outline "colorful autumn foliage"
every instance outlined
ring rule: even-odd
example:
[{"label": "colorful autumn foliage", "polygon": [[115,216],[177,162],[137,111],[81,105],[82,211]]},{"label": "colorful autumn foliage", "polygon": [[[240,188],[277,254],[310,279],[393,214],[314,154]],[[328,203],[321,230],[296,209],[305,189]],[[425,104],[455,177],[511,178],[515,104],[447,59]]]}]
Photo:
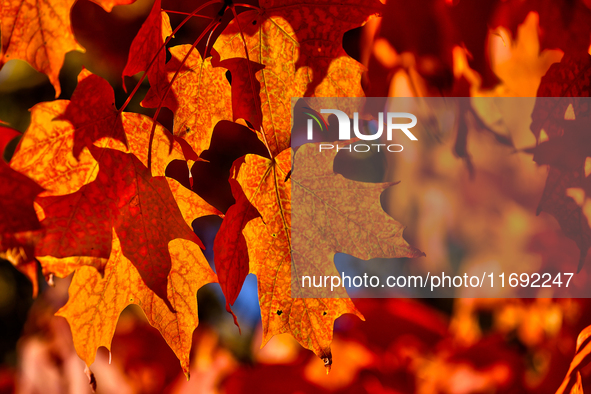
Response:
[{"label": "colorful autumn foliage", "polygon": [[[589,96],[589,31],[583,25],[591,19],[588,4],[580,0],[562,11],[560,24],[551,18],[553,6],[544,1],[508,2],[486,1],[486,6],[433,0],[409,3],[350,0],[340,1],[262,0],[256,5],[217,1],[197,2],[190,11],[164,10],[160,0],[156,0],[127,52],[127,62],[121,71],[122,87],[131,93],[118,108],[112,84],[84,67],[77,76],[77,85],[70,98],[37,103],[31,110],[31,121],[9,163],[0,162],[0,230],[3,252],[37,287],[36,259],[47,278],[72,276],[68,303],[56,313],[68,320],[77,354],[90,367],[100,346],[110,350],[119,316],[129,304],[138,305],[178,358],[184,373],[189,376],[192,343],[199,320],[196,295],[201,286],[219,281],[230,314],[248,273],[257,275],[263,346],[278,334],[288,333],[303,347],[312,351],[331,369],[334,322],[344,313],[364,317],[351,298],[301,298],[291,294],[292,258],[307,257],[308,250],[293,249],[292,218],[292,195],[306,193],[337,209],[340,202],[320,192],[319,181],[344,190],[354,183],[333,170],[334,156],[318,158],[310,148],[300,148],[295,157],[291,145],[291,97],[342,97],[385,96],[399,93],[400,85],[413,95],[482,95],[493,86],[499,87],[495,94],[520,95],[520,84],[493,68],[483,49],[493,27],[517,40],[517,28],[529,11],[537,11],[542,39],[537,51],[556,47],[565,53],[560,63],[548,67],[560,54],[536,56],[535,68],[542,77],[537,96],[566,97]],[[535,107],[531,128],[538,145],[526,149],[538,164],[551,166],[538,209],[555,216],[565,236],[575,241],[583,266],[591,241],[588,219],[589,157],[586,123],[566,123],[565,108],[556,108],[557,125],[545,125],[548,109]],[[60,73],[67,51],[85,51],[71,28],[70,13],[74,3],[52,0],[31,3],[3,0],[1,6],[2,65],[13,59],[21,59],[48,76],[58,98],[61,94]],[[361,192],[368,203],[357,207],[368,215],[360,227],[384,242],[376,246],[368,239],[354,239],[350,245],[336,234],[333,243],[312,233],[300,245],[318,249],[333,270],[335,252],[347,252],[363,260],[376,257],[411,258],[425,255],[402,237],[403,225],[383,211],[379,198],[386,189],[402,187],[389,182],[364,185],[342,198],[347,202],[358,200]],[[451,356],[457,345],[446,342],[444,325],[434,313],[393,300],[388,308],[418,312],[409,324],[426,332],[411,356],[413,370],[427,375],[440,364],[437,380],[457,372],[449,359],[473,357],[465,354]],[[215,274],[203,254],[204,244],[193,231],[198,219],[212,215],[223,218],[214,242]],[[484,365],[483,386],[507,387],[517,378],[502,369],[514,362],[502,350],[492,358],[504,361]],[[344,347],[360,355],[358,369],[369,368],[376,358],[387,360],[392,355],[378,351],[380,340],[363,331],[367,353],[340,337]],[[472,174],[479,165],[469,144],[473,135],[459,127],[452,149]],[[353,59],[343,47],[343,35],[368,23],[361,34],[370,35],[372,47]],[[581,364],[589,352],[580,338],[576,358],[561,389],[582,392]],[[207,24],[185,44],[173,41],[192,17],[205,16]],[[141,101],[142,107],[155,109],[150,116],[128,111],[146,79],[150,87]],[[0,151],[19,133],[0,125]],[[130,1],[95,2],[108,12]],[[515,148],[512,138],[491,132],[498,143]],[[291,167],[297,155],[306,157],[313,166]],[[400,22],[375,29],[379,15]],[[425,349],[434,343],[442,346],[431,361]],[[244,143],[239,148],[225,149],[229,136]],[[441,34],[433,42],[421,37],[423,30]],[[387,343],[401,353],[413,347]],[[307,220],[321,222],[326,219],[317,212]],[[338,213],[330,221],[346,228]],[[239,372],[227,385],[240,386]],[[171,24],[171,16],[180,14],[183,22]],[[483,10],[502,9],[494,18]],[[134,75],[138,84],[130,89],[127,83]],[[468,20],[478,11],[476,28]],[[565,154],[579,146],[575,156]],[[358,323],[347,320],[359,333]],[[466,117],[478,115],[467,108]]]}]

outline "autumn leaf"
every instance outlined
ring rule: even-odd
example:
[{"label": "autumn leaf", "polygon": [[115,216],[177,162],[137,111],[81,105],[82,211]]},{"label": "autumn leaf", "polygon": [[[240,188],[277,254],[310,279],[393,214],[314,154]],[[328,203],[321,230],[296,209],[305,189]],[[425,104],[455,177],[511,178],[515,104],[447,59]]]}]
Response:
[{"label": "autumn leaf", "polygon": [[20,135],[18,131],[3,125],[0,120],[0,180],[2,187],[0,191],[0,258],[10,261],[13,266],[27,277],[32,282],[32,297],[36,297],[38,292],[37,263],[34,258],[34,246],[42,233],[41,226],[34,207],[34,200],[44,190],[37,183],[9,167],[3,156],[6,146],[11,140]]},{"label": "autumn leaf", "polygon": [[20,173],[9,167],[4,161],[0,160],[0,182],[3,186],[0,189],[0,234],[5,233],[13,233],[32,230],[36,230],[41,227],[33,206],[34,199],[44,190],[37,183]]},{"label": "autumn leaf", "polygon": [[[135,155],[122,153],[116,150],[93,148],[91,152],[99,162],[99,172],[96,179],[73,194],[40,198],[37,201],[42,208],[46,217],[42,222],[46,229],[45,237],[36,250],[37,256],[51,256],[59,258],[74,256],[81,256],[107,258],[111,255],[112,228],[121,236],[121,248],[124,255],[131,260],[148,287],[168,304],[167,293],[167,277],[172,265],[167,246],[170,241],[180,238],[202,245],[189,226],[185,225],[179,208],[164,177],[152,177],[149,171]],[[211,213],[216,214],[216,210],[211,208]]]},{"label": "autumn leaf", "polygon": [[43,188],[26,176],[9,167],[4,161],[0,160],[0,206],[0,257],[9,261],[30,280],[33,286],[33,297],[37,296],[38,289],[37,272],[37,263],[34,258],[34,248],[41,235],[41,225],[34,208],[34,201],[39,194],[43,192]]},{"label": "autumn leaf", "polygon": [[[232,58],[222,61],[218,61],[213,64],[217,67],[223,67],[229,71],[233,82],[231,86],[231,90],[233,117],[234,121],[241,118],[249,121],[255,130],[260,130],[262,121],[260,108],[261,104],[260,99],[260,85],[259,81],[249,78],[250,73],[256,73],[265,67],[260,64],[241,58]],[[214,51],[214,60],[220,56]],[[254,99],[245,100],[246,97]]]},{"label": "autumn leaf", "polygon": [[[148,71],[148,79],[153,87],[159,75],[165,75],[165,71],[166,53],[163,47],[165,41],[168,36],[172,35],[172,29],[170,25],[170,21],[167,13],[161,10],[161,0],[156,0],[154,3],[150,13],[138,32],[132,43],[129,53],[128,60],[123,72],[123,78],[126,76],[132,76],[142,71]],[[124,88],[126,83],[123,83]]]},{"label": "autumn leaf", "polygon": [[[85,185],[95,180],[97,173],[98,163],[89,150],[94,145],[116,149],[126,153],[133,152],[147,167],[147,157],[152,119],[140,114],[126,113],[119,114],[114,105],[113,90],[106,81],[84,69],[78,77],[79,84],[73,95],[72,100],[59,100],[37,104],[31,110],[31,123],[21,140],[10,163],[11,167],[34,180],[46,190],[43,195],[63,195],[75,192]],[[167,165],[172,160],[185,158],[180,146],[176,141],[171,148],[168,133],[157,123],[153,141],[152,175],[163,176]]]},{"label": "autumn leaf", "polygon": [[0,4],[1,43],[0,66],[12,59],[19,59],[27,61],[33,68],[48,75],[49,79],[55,90],[55,98],[61,95],[60,83],[58,78],[66,53],[75,50],[84,51],[74,37],[70,21],[70,10],[75,0],[35,0],[31,1],[17,0],[3,0]]},{"label": "autumn leaf", "polygon": [[74,192],[87,183],[93,180],[93,171],[96,167],[96,162],[88,150],[83,150],[77,160],[73,153],[75,128],[68,121],[56,119],[65,112],[69,103],[67,99],[36,104],[31,110],[31,124],[24,134],[10,163],[12,168],[33,179],[51,194],[59,195]]},{"label": "autumn leaf", "polygon": [[556,394],[565,394],[570,387],[569,393],[583,393],[582,383],[581,381],[580,370],[589,363],[589,356],[591,352],[591,348],[589,338],[591,335],[591,325],[582,330],[577,339],[575,354],[568,371],[562,383],[556,392]]},{"label": "autumn leaf", "polygon": [[[262,119],[261,138],[266,144],[273,158],[290,146],[290,120],[291,98],[307,96],[342,97],[353,97],[364,96],[360,83],[363,67],[344,52],[341,43],[344,32],[362,25],[371,16],[380,12],[382,4],[377,1],[366,3],[350,0],[337,5],[329,1],[309,3],[298,1],[264,1],[260,3],[261,11],[251,11],[239,14],[222,33],[214,45],[222,61],[234,58],[243,58],[265,66],[256,73],[250,63],[246,62],[247,71],[233,76],[233,83],[238,83],[243,86],[255,86],[254,75],[260,84],[260,98]],[[253,119],[244,119],[255,125],[258,117]],[[234,81],[238,78],[249,78],[245,81]]]},{"label": "autumn leaf", "polygon": [[230,183],[236,203],[229,208],[215,238],[214,245],[215,264],[221,289],[226,299],[226,310],[231,311],[229,306],[233,305],[240,292],[245,279],[249,272],[249,258],[247,245],[243,233],[243,231],[247,223],[260,215],[248,200],[246,196],[235,179],[230,178]]},{"label": "autumn leaf", "polygon": [[531,130],[539,141],[543,130],[546,140],[539,143],[537,147],[531,150],[534,155],[534,160],[539,164],[549,164],[550,168],[543,194],[538,207],[538,213],[545,211],[556,218],[566,236],[575,241],[580,251],[579,270],[581,269],[591,245],[591,229],[581,208],[574,199],[569,196],[568,189],[584,188],[586,181],[585,163],[588,152],[589,132],[587,119],[591,117],[588,108],[574,97],[588,97],[591,92],[591,56],[585,54],[565,55],[560,63],[552,65],[542,80],[537,95],[543,97],[548,96],[554,99],[544,98],[537,100],[532,116]]},{"label": "autumn leaf", "polygon": [[300,263],[295,262],[296,267],[319,266],[327,254],[332,258],[336,252],[346,253],[365,260],[373,258],[414,257],[424,256],[424,253],[409,245],[402,237],[404,227],[381,208],[380,195],[385,190],[398,182],[372,183],[353,181],[333,172],[333,163],[337,153],[336,150],[320,152],[317,144],[306,144],[299,148],[295,156],[294,170],[291,176],[293,184],[292,195],[292,237],[295,259],[300,257],[308,261]]},{"label": "autumn leaf", "polygon": [[[69,289],[70,297],[68,303],[56,313],[66,318],[71,326],[76,350],[81,359],[89,366],[94,362],[97,348],[102,345],[111,351],[111,342],[120,313],[130,304],[135,304],[141,307],[151,325],[158,329],[168,344],[178,357],[184,372],[188,374],[192,334],[198,324],[196,292],[203,285],[217,281],[214,275],[197,244],[181,239],[172,240],[168,246],[171,259],[171,268],[166,278],[167,285],[165,299],[170,300],[170,305],[157,296],[145,283],[134,264],[123,254],[117,233],[113,229],[111,254],[105,268],[104,278],[92,267],[80,267],[76,272]],[[175,312],[170,311],[171,305]]]},{"label": "autumn leaf", "polygon": [[66,109],[64,114],[57,117],[53,120],[68,120],[75,129],[73,151],[74,157],[78,159],[83,148],[91,146],[96,141],[103,137],[110,137],[118,140],[127,145],[126,138],[120,114],[115,107],[115,101],[113,89],[106,80],[83,69],[78,76],[78,84]]},{"label": "autumn leaf", "polygon": [[[359,254],[359,246],[344,247],[346,251],[364,258],[377,257],[416,257],[423,254],[408,245],[402,238],[402,227],[380,209],[379,195],[388,185],[371,185],[363,187],[358,186],[359,182],[348,181],[332,172],[333,155],[322,161],[316,162],[317,157],[309,152],[301,153],[302,147],[297,154],[308,159],[300,174],[302,181],[296,181],[291,175],[291,149],[287,149],[272,160],[254,155],[247,155],[244,160],[235,162],[234,175],[251,204],[257,209],[261,217],[250,220],[242,232],[246,240],[251,267],[250,272],[257,275],[259,290],[259,298],[263,323],[263,346],[274,335],[288,332],[303,346],[312,350],[330,367],[332,360],[330,346],[334,321],[343,314],[351,313],[363,318],[349,298],[302,298],[292,290],[292,270],[299,267],[293,265],[292,260],[310,256],[311,251],[295,250],[292,237],[299,237],[303,227],[317,231],[318,221],[307,222],[296,229],[292,228],[292,203],[293,199],[292,188],[296,196],[308,187],[319,193],[327,189],[338,196],[332,196],[333,209],[339,206],[338,197],[344,197],[344,202],[359,201],[359,189],[363,190],[368,201],[367,205],[361,204],[358,209],[370,217],[366,219],[342,218],[343,223],[330,223],[324,218],[324,232],[344,230],[362,220],[363,226],[351,228],[353,232],[358,230],[365,235],[375,220],[381,219],[379,228],[369,234],[376,234],[378,240],[356,239],[345,246],[369,241],[368,249]],[[314,245],[307,244],[316,254],[314,264],[329,265],[335,270],[332,258],[335,252],[341,250],[326,242],[321,235],[325,233],[316,232],[309,237]],[[321,183],[306,185],[305,180],[320,174],[326,175],[325,186]],[[358,189],[350,190],[354,184]]]},{"label": "autumn leaf", "polygon": [[[208,148],[214,127],[220,120],[232,120],[232,103],[230,85],[225,76],[226,71],[222,68],[212,67],[211,58],[203,60],[197,50],[192,50],[184,65],[182,61],[192,46],[187,44],[170,48],[171,59],[166,65],[165,73],[156,75],[157,80],[151,80],[151,87],[142,103],[144,107],[155,108],[161,104],[174,112],[174,131],[175,136],[183,137],[198,155]],[[164,100],[162,96],[167,89],[173,77],[180,68],[180,71],[170,87],[170,91]]]},{"label": "autumn leaf", "polygon": [[363,318],[349,299],[307,299],[291,297],[291,180],[285,180],[291,168],[291,149],[287,149],[272,160],[253,155],[247,155],[237,174],[237,180],[248,199],[262,216],[248,222],[243,233],[247,244],[250,263],[250,272],[257,276],[263,331],[262,347],[275,335],[289,333],[305,348],[312,350],[330,366],[332,359],[330,348],[334,320],[345,313],[352,313]]}]

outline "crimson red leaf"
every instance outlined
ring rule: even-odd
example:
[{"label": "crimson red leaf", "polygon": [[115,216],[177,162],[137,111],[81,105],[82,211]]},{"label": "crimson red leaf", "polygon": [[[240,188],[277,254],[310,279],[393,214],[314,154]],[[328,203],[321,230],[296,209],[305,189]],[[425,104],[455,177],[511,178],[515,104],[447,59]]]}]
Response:
[{"label": "crimson red leaf", "polygon": [[99,171],[96,180],[84,186],[78,191],[69,195],[40,198],[39,203],[47,216],[43,223],[47,229],[46,237],[39,246],[36,255],[41,256],[49,255],[54,257],[85,256],[98,257],[108,259],[111,253],[112,237],[112,227],[121,238],[122,252],[136,268],[148,287],[168,304],[172,311],[172,307],[167,300],[167,279],[171,266],[168,244],[173,239],[180,238],[192,241],[204,248],[201,242],[186,224],[170,189],[164,177],[152,177],[149,171],[134,155],[108,149],[93,148],[92,153],[99,163]]}]

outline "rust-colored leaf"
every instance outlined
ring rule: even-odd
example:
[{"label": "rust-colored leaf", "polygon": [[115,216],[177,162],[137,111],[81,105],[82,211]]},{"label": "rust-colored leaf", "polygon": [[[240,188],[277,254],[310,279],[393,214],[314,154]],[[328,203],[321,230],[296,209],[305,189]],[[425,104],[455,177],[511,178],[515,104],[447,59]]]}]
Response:
[{"label": "rust-colored leaf", "polygon": [[249,121],[254,129],[260,130],[262,122],[261,116],[260,87],[259,81],[253,78],[249,78],[249,73],[255,73],[263,69],[263,65],[241,58],[231,58],[214,64],[218,66],[226,68],[231,74],[232,82],[231,89],[233,117],[234,121],[241,118]]},{"label": "rust-colored leaf", "polygon": [[58,116],[53,120],[68,120],[75,129],[73,151],[74,157],[78,159],[83,148],[91,146],[96,141],[103,137],[110,137],[118,140],[127,145],[127,142],[120,115],[115,106],[115,99],[113,90],[106,80],[83,69],[78,76],[78,85],[63,115]]},{"label": "rust-colored leaf", "polygon": [[[211,57],[203,60],[197,50],[192,50],[184,65],[182,62],[192,45],[182,45],[170,48],[171,59],[166,65],[165,73],[156,75],[158,79],[152,82],[152,86],[142,103],[144,107],[156,108],[160,103],[174,112],[174,134],[185,139],[199,156],[209,146],[214,127],[220,120],[232,120],[232,106],[230,85],[225,76],[225,69],[211,66]],[[162,102],[162,96],[179,68],[181,68],[165,100]]]},{"label": "rust-colored leaf", "polygon": [[26,61],[35,69],[48,75],[49,79],[55,90],[55,98],[61,94],[61,89],[58,77],[63,64],[66,53],[74,50],[85,51],[74,38],[70,21],[70,10],[76,0],[3,0],[0,4],[1,43],[0,66],[12,59],[21,59]]}]

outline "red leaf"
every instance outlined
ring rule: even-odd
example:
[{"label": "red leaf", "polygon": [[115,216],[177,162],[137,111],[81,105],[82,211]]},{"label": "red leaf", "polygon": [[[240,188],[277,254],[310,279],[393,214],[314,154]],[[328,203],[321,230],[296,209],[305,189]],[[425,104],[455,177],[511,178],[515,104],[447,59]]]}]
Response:
[{"label": "red leaf", "polygon": [[216,61],[220,56],[214,51],[214,59],[211,63],[216,67],[223,67],[229,70],[232,77],[231,92],[232,90],[232,97],[233,121],[241,118],[251,123],[255,130],[260,130],[262,118],[260,95],[260,82],[253,75],[266,67],[264,65],[242,58],[233,58],[220,61]]},{"label": "red leaf", "polygon": [[186,224],[170,189],[164,177],[152,177],[149,171],[134,155],[108,149],[93,148],[92,153],[99,163],[99,173],[96,179],[73,194],[63,196],[40,198],[39,202],[47,217],[43,222],[47,229],[47,233],[36,254],[40,256],[48,255],[56,257],[85,256],[107,258],[111,255],[112,235],[111,228],[115,229],[121,240],[121,246],[123,253],[135,266],[148,287],[161,298],[173,309],[167,299],[167,279],[171,266],[168,244],[173,239],[180,238],[192,241],[204,248],[201,242]]},{"label": "red leaf", "polygon": [[[229,208],[214,241],[214,250],[216,271],[221,288],[226,298],[226,306],[229,310],[229,305],[233,305],[240,292],[245,279],[249,272],[249,259],[246,241],[242,232],[247,223],[251,220],[261,215],[258,212],[247,199],[238,182],[234,179],[230,178],[230,183],[236,203]],[[234,167],[234,172],[241,166],[239,165]]]},{"label": "red leaf", "polygon": [[[161,75],[165,73],[166,52],[162,47],[166,37],[171,35],[172,31],[168,15],[161,10],[161,0],[156,0],[149,15],[138,32],[131,45],[127,63],[123,72],[123,77],[128,76],[132,76],[142,71],[146,71],[155,57],[157,57],[150,69],[148,73],[148,77],[152,85],[155,80],[152,76]],[[123,83],[124,88],[126,83]]]},{"label": "red leaf", "polygon": [[115,99],[113,89],[106,80],[83,69],[78,76],[78,85],[63,115],[58,116],[54,120],[68,120],[75,128],[73,151],[74,157],[78,158],[83,148],[92,146],[93,143],[103,137],[109,137],[119,140],[127,146],[127,140],[120,115],[115,106]]},{"label": "red leaf", "polygon": [[38,229],[41,227],[33,206],[33,203],[38,194],[44,191],[37,183],[9,167],[6,163],[0,161],[0,194],[0,233],[13,233]]}]

